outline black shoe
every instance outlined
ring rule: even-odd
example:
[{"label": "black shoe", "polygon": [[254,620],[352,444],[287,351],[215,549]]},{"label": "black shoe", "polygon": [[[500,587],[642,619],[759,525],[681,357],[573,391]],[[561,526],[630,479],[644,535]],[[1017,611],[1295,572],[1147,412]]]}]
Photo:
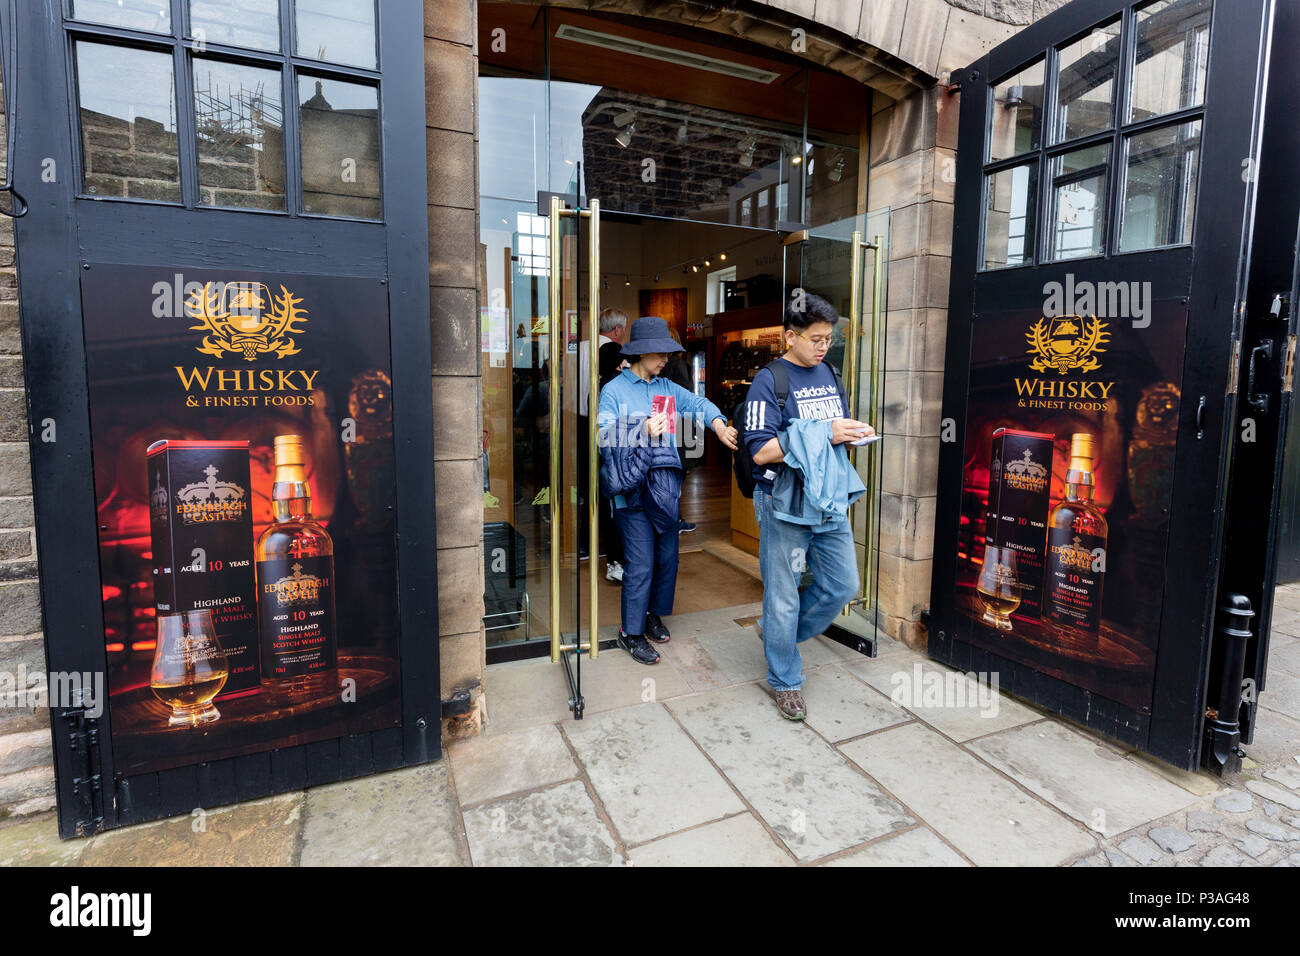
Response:
[{"label": "black shoe", "polygon": [[670,640],[670,633],[657,614],[648,613],[646,618],[645,637],[649,640],[658,643],[663,643]]},{"label": "black shoe", "polygon": [[629,652],[633,659],[640,663],[651,665],[658,663],[661,658],[643,635],[628,636],[620,629],[617,641],[620,646]]},{"label": "black shoe", "polygon": [[678,534],[691,532],[695,531],[697,526],[695,523],[688,522],[683,519],[679,519]]}]

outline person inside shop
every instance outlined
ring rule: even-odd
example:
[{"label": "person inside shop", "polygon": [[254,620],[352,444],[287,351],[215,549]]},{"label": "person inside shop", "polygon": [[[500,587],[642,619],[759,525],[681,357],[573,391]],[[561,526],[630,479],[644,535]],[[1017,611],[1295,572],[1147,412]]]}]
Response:
[{"label": "person inside shop", "polygon": [[[764,591],[762,616],[758,622],[768,666],[767,678],[782,717],[803,720],[807,709],[801,690],[804,680],[799,644],[822,633],[844,606],[859,594],[856,551],[846,508],[862,491],[861,481],[848,458],[845,442],[861,443],[876,433],[869,424],[847,417],[848,402],[839,374],[824,361],[840,316],[824,298],[796,289],[783,311],[783,334],[787,351],[779,359],[788,380],[783,406],[778,400],[776,378],[770,366],[758,371],[744,401],[745,443],[754,463],[754,509],[760,533],[759,562]],[[812,581],[801,594],[799,587],[805,567],[812,571]]]},{"label": "person inside shop", "polygon": [[[601,310],[598,321],[598,389],[603,389],[627,363],[621,352],[621,346],[627,334],[628,316],[623,310],[611,307]],[[621,536],[613,519],[611,502],[601,492],[598,499],[598,537],[601,553],[606,559],[606,581],[621,583],[623,576],[623,550]],[[585,494],[587,487],[587,459],[589,444],[587,428],[589,381],[589,345],[584,341],[579,354],[579,399],[580,431],[578,451],[579,457],[579,485]],[[580,557],[586,556],[587,530],[585,526],[585,511],[580,509]]]},{"label": "person inside shop", "polygon": [[597,417],[601,488],[614,504],[614,519],[623,537],[624,559],[619,643],[638,663],[655,664],[661,658],[650,642],[666,642],[671,636],[662,618],[672,614],[678,564],[678,544],[682,467],[673,436],[682,429],[681,415],[707,422],[722,443],[731,450],[737,449],[737,432],[715,404],[661,376],[670,354],[683,349],[669,334],[667,323],[659,316],[645,316],[634,322],[621,352],[632,363],[601,390]]}]

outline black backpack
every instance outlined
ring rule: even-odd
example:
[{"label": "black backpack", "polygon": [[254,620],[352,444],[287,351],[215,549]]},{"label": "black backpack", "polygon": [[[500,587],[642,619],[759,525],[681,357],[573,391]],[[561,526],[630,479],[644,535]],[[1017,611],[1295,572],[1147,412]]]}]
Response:
[{"label": "black backpack", "polygon": [[[755,465],[747,446],[744,424],[745,418],[744,407],[748,397],[748,388],[745,397],[736,405],[732,415],[732,424],[738,431],[738,448],[732,454],[734,471],[739,489],[744,497],[752,499],[755,483],[753,472]],[[779,409],[783,410],[789,391],[788,371],[780,360],[775,359],[766,366],[773,374],[775,398]],[[830,364],[843,405],[847,410],[847,399],[839,370]]]}]

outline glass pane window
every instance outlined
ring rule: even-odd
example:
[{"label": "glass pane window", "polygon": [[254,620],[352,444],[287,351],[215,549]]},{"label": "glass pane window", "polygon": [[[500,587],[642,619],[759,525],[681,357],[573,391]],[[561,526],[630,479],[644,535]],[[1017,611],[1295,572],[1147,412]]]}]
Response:
[{"label": "glass pane window", "polygon": [[377,66],[375,10],[374,0],[295,0],[297,36],[295,49],[298,55],[326,61],[373,69]]},{"label": "glass pane window", "polygon": [[76,57],[84,191],[90,195],[179,202],[181,198],[172,54],[83,41],[76,42]]},{"label": "glass pane window", "polygon": [[380,135],[377,88],[373,86],[301,75],[298,80],[303,211],[311,214],[373,219],[382,218],[380,179]]},{"label": "glass pane window", "polygon": [[1110,150],[1108,143],[1054,157],[1050,161],[1052,179],[1050,247],[1047,258],[1056,260],[1098,255],[1104,251],[1107,219],[1106,203]]},{"label": "glass pane window", "polygon": [[1197,195],[1201,138],[1201,120],[1134,135],[1127,142],[1127,161],[1123,200],[1120,251],[1129,252],[1191,242],[1194,213]]},{"label": "glass pane window", "polygon": [[1137,50],[1132,83],[1130,120],[1137,121],[1202,104],[1204,100],[1212,0],[1158,0],[1136,10]]},{"label": "glass pane window", "polygon": [[1035,206],[1037,190],[1037,162],[1011,168],[986,176],[984,252],[984,268],[993,269],[1031,264],[1034,252]]},{"label": "glass pane window", "polygon": [[189,0],[190,35],[199,44],[216,43],[262,50],[280,51],[281,43],[278,0]]},{"label": "glass pane window", "polygon": [[280,72],[195,57],[193,68],[195,123],[201,205],[281,210],[285,208],[283,112]]},{"label": "glass pane window", "polygon": [[1116,22],[1094,29],[1091,33],[1058,50],[1057,94],[1052,142],[1060,142],[1110,129],[1113,121],[1115,81],[1120,47],[1120,22]]},{"label": "glass pane window", "polygon": [[73,0],[70,13],[73,18],[84,21],[143,31],[166,34],[171,33],[170,0]]},{"label": "glass pane window", "polygon": [[994,161],[1022,154],[1040,147],[1045,69],[1041,60],[993,87],[989,134],[989,159]]}]

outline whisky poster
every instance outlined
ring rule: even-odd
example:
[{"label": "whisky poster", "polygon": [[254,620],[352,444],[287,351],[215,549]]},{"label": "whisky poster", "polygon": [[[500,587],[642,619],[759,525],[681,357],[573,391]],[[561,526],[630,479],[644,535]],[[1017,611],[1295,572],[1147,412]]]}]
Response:
[{"label": "whisky poster", "polygon": [[400,721],[394,455],[387,289],[379,279],[91,264],[82,277],[107,680],[115,767],[127,776],[397,726]]},{"label": "whisky poster", "polygon": [[955,595],[959,638],[1135,709],[1149,707],[1160,615],[1187,317],[1182,301],[1149,301],[1141,314],[1106,308],[1104,299],[1071,309],[1044,307],[979,313],[973,331]]}]

